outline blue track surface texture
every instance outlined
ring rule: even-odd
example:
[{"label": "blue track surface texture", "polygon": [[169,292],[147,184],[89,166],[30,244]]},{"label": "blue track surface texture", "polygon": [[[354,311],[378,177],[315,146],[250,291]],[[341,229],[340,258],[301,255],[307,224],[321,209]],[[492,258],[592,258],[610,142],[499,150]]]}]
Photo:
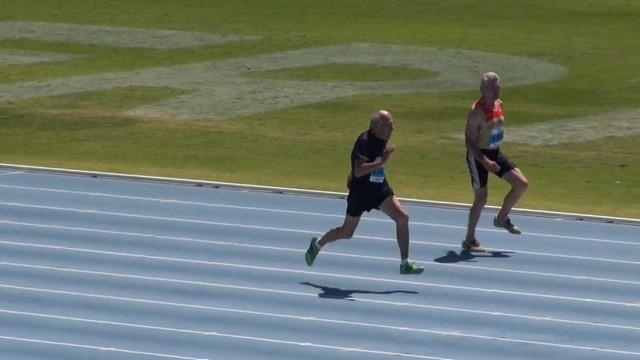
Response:
[{"label": "blue track surface texture", "polygon": [[354,238],[327,245],[311,268],[303,260],[310,236],[319,235],[342,222],[346,202],[335,198],[196,187],[162,183],[4,170],[0,172],[0,358],[13,360],[44,359],[84,360],[91,359],[350,359],[561,360],[640,360],[640,226],[512,215],[512,220],[525,231],[517,237],[491,225],[492,212],[483,213],[477,238],[490,249],[486,254],[472,255],[460,252],[467,216],[466,209],[407,205],[411,218],[411,258],[425,265],[425,273],[415,276],[400,276],[394,224],[378,212],[366,213]]}]

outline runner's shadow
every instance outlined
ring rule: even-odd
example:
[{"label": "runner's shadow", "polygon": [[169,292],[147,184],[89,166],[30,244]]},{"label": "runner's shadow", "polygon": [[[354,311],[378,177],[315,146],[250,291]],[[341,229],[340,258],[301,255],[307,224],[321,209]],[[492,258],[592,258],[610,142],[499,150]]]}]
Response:
[{"label": "runner's shadow", "polygon": [[338,288],[318,285],[308,282],[302,282],[299,284],[310,286],[321,290],[323,291],[317,295],[321,298],[336,299],[340,299],[352,301],[356,301],[352,297],[353,294],[371,294],[388,295],[396,293],[411,294],[418,294],[418,292],[414,291],[399,290],[381,291],[357,290],[345,290]]},{"label": "runner's shadow", "polygon": [[452,251],[448,251],[446,255],[438,258],[434,259],[435,262],[442,263],[453,263],[465,261],[476,261],[473,259],[480,258],[509,258],[513,252],[503,251],[488,251],[484,253],[478,253],[474,254],[466,250],[464,250],[459,253]]}]

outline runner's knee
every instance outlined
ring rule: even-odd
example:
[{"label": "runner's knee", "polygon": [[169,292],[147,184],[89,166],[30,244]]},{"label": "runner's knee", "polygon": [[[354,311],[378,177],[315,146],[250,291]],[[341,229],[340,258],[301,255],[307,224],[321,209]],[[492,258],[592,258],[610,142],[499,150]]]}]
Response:
[{"label": "runner's knee", "polygon": [[355,230],[356,229],[351,229],[344,226],[342,226],[334,229],[337,231],[341,238],[346,239],[350,239],[354,236]]},{"label": "runner's knee", "polygon": [[399,216],[397,216],[395,220],[396,224],[400,225],[404,225],[409,223],[409,215],[406,211],[402,211]]},{"label": "runner's knee", "polygon": [[523,175],[516,183],[514,187],[517,191],[522,192],[526,191],[528,187],[528,181]]},{"label": "runner's knee", "polygon": [[474,205],[481,206],[485,206],[487,202],[488,196],[488,192],[485,190],[478,190],[475,195],[474,201]]}]

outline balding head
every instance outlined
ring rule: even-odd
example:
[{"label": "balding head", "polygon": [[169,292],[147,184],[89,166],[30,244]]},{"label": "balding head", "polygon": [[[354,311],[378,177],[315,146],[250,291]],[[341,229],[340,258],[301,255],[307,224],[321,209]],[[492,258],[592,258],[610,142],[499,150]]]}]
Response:
[{"label": "balding head", "polygon": [[384,122],[392,120],[392,116],[388,111],[384,110],[380,110],[375,113],[372,116],[370,120],[370,125],[371,129],[374,125],[378,125],[382,122]]},{"label": "balding head", "polygon": [[392,116],[388,111],[384,110],[380,110],[373,114],[370,120],[370,129],[376,137],[385,140],[389,139],[393,130],[393,120]]}]

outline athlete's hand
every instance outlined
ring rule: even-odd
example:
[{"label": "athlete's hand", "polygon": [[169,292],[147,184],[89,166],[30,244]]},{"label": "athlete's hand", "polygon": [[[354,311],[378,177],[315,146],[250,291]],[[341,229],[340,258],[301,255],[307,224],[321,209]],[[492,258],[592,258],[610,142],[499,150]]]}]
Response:
[{"label": "athlete's hand", "polygon": [[382,159],[385,163],[391,155],[395,150],[395,147],[391,145],[385,148],[383,152]]},{"label": "athlete's hand", "polygon": [[487,159],[485,159],[482,163],[486,170],[492,173],[496,173],[500,170],[500,166],[494,161]]}]

